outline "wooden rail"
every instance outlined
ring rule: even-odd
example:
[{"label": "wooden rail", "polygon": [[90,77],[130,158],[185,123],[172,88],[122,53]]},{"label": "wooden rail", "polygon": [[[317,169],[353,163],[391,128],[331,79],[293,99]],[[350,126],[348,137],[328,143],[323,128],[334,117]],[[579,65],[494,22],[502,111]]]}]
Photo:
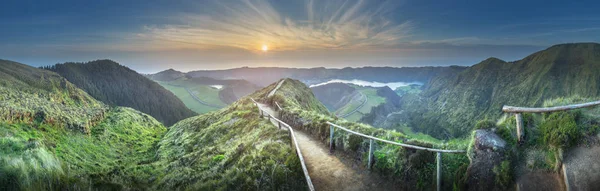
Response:
[{"label": "wooden rail", "polygon": [[[310,191],[314,191],[315,189],[309,174],[302,154],[295,135],[294,131],[292,127],[286,123],[278,119],[262,109],[258,106],[258,102],[251,98],[255,105],[259,110],[261,117],[265,116],[270,120],[271,118],[278,122],[278,126],[281,130],[282,125],[286,127],[289,131],[288,131],[292,140],[292,146],[296,148],[295,149],[301,163],[301,165],[308,187]],[[278,104],[277,106],[280,108]]]},{"label": "wooden rail", "polygon": [[338,128],[350,133],[369,139],[369,147],[368,164],[368,169],[372,169],[372,166],[374,154],[374,148],[375,146],[374,141],[378,141],[390,144],[396,145],[407,148],[430,151],[437,153],[436,158],[437,168],[436,172],[437,176],[436,175],[437,181],[437,190],[440,191],[441,189],[441,167],[442,169],[441,160],[441,153],[466,153],[466,150],[447,150],[430,148],[413,145],[400,143],[382,139],[368,135],[363,134],[346,128],[330,122],[326,122],[330,127],[330,151],[333,152],[334,141],[334,128]]},{"label": "wooden rail", "polygon": [[551,107],[539,108],[517,107],[511,106],[503,106],[502,110],[503,112],[512,113],[543,113],[560,111],[564,111],[582,108],[590,107],[598,105],[600,105],[600,101],[596,101],[592,102],[577,104],[562,106]]},{"label": "wooden rail", "polygon": [[390,144],[396,145],[407,148],[430,151],[437,153],[436,158],[436,165],[437,169],[436,171],[437,177],[436,175],[437,181],[437,190],[440,191],[441,189],[441,177],[442,179],[441,172],[442,174],[441,155],[443,153],[466,153],[466,150],[451,150],[437,149],[424,147],[413,145],[400,143],[382,139],[350,130],[346,128],[330,122],[326,122],[330,127],[330,151],[333,152],[334,128],[338,128],[350,133],[369,139],[369,147],[368,164],[368,169],[372,169],[372,166],[375,146],[374,141],[378,141]]},{"label": "wooden rail", "polygon": [[578,104],[576,104],[563,106],[549,107],[538,108],[518,107],[504,105],[501,110],[506,113],[513,113],[515,114],[517,130],[517,139],[518,143],[524,142],[524,130],[522,117],[522,113],[544,113],[562,111],[566,111],[570,110],[590,107],[600,105],[600,101],[591,102]]}]

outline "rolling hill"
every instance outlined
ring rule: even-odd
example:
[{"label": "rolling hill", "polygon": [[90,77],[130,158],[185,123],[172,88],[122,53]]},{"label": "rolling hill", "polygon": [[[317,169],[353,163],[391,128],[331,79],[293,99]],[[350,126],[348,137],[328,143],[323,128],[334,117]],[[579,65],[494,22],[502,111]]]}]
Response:
[{"label": "rolling hill", "polygon": [[0,60],[0,122],[0,190],[68,190],[107,189],[145,189],[155,168],[148,164],[155,159],[154,147],[167,129],[163,125],[150,116],[130,108],[118,107],[110,107],[92,97],[56,73],[5,60]]},{"label": "rolling hill", "polygon": [[109,105],[130,107],[151,115],[168,126],[169,126],[183,119],[196,115],[196,113],[187,108],[182,101],[160,85],[130,69],[115,62],[110,60],[98,60],[85,63],[70,63],[58,64],[45,68],[59,74],[80,88],[84,90],[93,97]]},{"label": "rolling hill", "polygon": [[109,106],[95,99],[56,73],[5,60],[0,60],[0,138],[0,190],[214,190],[250,190],[258,188],[280,190],[297,190],[306,188],[300,164],[289,143],[289,135],[258,116],[256,109],[248,96],[226,108],[213,113],[189,118],[177,123],[168,130],[151,116],[130,108]]}]

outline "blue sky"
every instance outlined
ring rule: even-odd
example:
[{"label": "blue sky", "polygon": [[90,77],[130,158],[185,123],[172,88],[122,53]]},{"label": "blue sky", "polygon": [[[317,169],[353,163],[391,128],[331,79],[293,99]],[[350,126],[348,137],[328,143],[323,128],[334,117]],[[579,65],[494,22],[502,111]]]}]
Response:
[{"label": "blue sky", "polygon": [[[8,59],[36,66],[48,65],[68,61],[86,61],[105,58],[114,60],[138,71],[148,73],[170,68],[186,71],[201,69],[217,69],[247,66],[314,67],[406,66],[447,65],[472,65],[489,57],[496,57],[509,61],[516,60],[554,44],[576,42],[600,42],[600,1],[435,1],[431,0],[409,1],[358,0],[336,1],[303,0],[293,1],[246,0],[206,1],[45,1],[7,0],[0,9],[0,59]],[[268,47],[268,51],[260,50],[263,45]]]}]

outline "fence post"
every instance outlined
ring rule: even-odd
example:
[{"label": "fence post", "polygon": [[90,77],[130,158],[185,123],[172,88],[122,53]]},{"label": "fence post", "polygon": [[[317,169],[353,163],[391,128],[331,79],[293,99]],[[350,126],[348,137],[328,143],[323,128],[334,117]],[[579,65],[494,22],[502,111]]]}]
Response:
[{"label": "fence post", "polygon": [[372,169],[372,167],[374,152],[373,154],[374,148],[374,141],[373,139],[369,139],[370,141],[369,148],[368,169]]},{"label": "fence post", "polygon": [[330,125],[330,153],[333,153],[334,139],[334,126],[332,125]]},{"label": "fence post", "polygon": [[515,113],[516,122],[517,130],[517,139],[518,143],[521,143],[523,141],[524,133],[522,115],[521,113]]},{"label": "fence post", "polygon": [[281,129],[281,122],[277,121],[278,123],[278,128]]},{"label": "fence post", "polygon": [[441,152],[437,152],[437,184],[437,191],[441,191],[442,179],[442,166],[441,162],[442,158]]}]

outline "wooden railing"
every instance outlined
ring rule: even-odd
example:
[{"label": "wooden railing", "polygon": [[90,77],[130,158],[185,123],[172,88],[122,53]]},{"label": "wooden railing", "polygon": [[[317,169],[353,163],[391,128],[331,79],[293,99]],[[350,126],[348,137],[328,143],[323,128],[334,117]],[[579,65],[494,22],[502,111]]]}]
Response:
[{"label": "wooden railing", "polygon": [[367,163],[368,169],[371,169],[374,155],[374,150],[375,148],[374,141],[378,141],[399,146],[412,149],[423,150],[429,151],[437,153],[436,158],[436,163],[437,168],[436,172],[437,176],[436,175],[437,181],[437,191],[441,190],[441,153],[466,153],[466,150],[449,150],[430,148],[413,145],[400,143],[392,141],[382,139],[368,135],[363,134],[338,125],[330,122],[326,122],[330,127],[330,151],[333,152],[334,144],[333,139],[334,141],[334,127],[356,135],[369,139],[369,146],[368,165]]},{"label": "wooden railing", "polygon": [[[301,163],[301,165],[306,181],[308,187],[310,191],[314,191],[315,189],[309,174],[302,154],[295,135],[293,128],[289,125],[275,117],[270,114],[262,109],[258,106],[258,102],[251,98],[257,108],[259,109],[260,117],[265,117],[270,121],[271,118],[277,122],[278,126],[281,130],[282,125],[286,127],[289,131],[288,131],[292,140],[292,145],[295,149]],[[280,108],[278,104],[277,106]]]},{"label": "wooden railing", "polygon": [[596,101],[592,102],[585,103],[562,106],[551,107],[537,108],[520,107],[508,106],[503,106],[502,111],[506,113],[513,113],[515,114],[517,130],[517,140],[520,144],[524,139],[524,130],[522,117],[522,113],[544,113],[562,111],[566,111],[575,109],[584,108],[600,105],[600,101]]}]

